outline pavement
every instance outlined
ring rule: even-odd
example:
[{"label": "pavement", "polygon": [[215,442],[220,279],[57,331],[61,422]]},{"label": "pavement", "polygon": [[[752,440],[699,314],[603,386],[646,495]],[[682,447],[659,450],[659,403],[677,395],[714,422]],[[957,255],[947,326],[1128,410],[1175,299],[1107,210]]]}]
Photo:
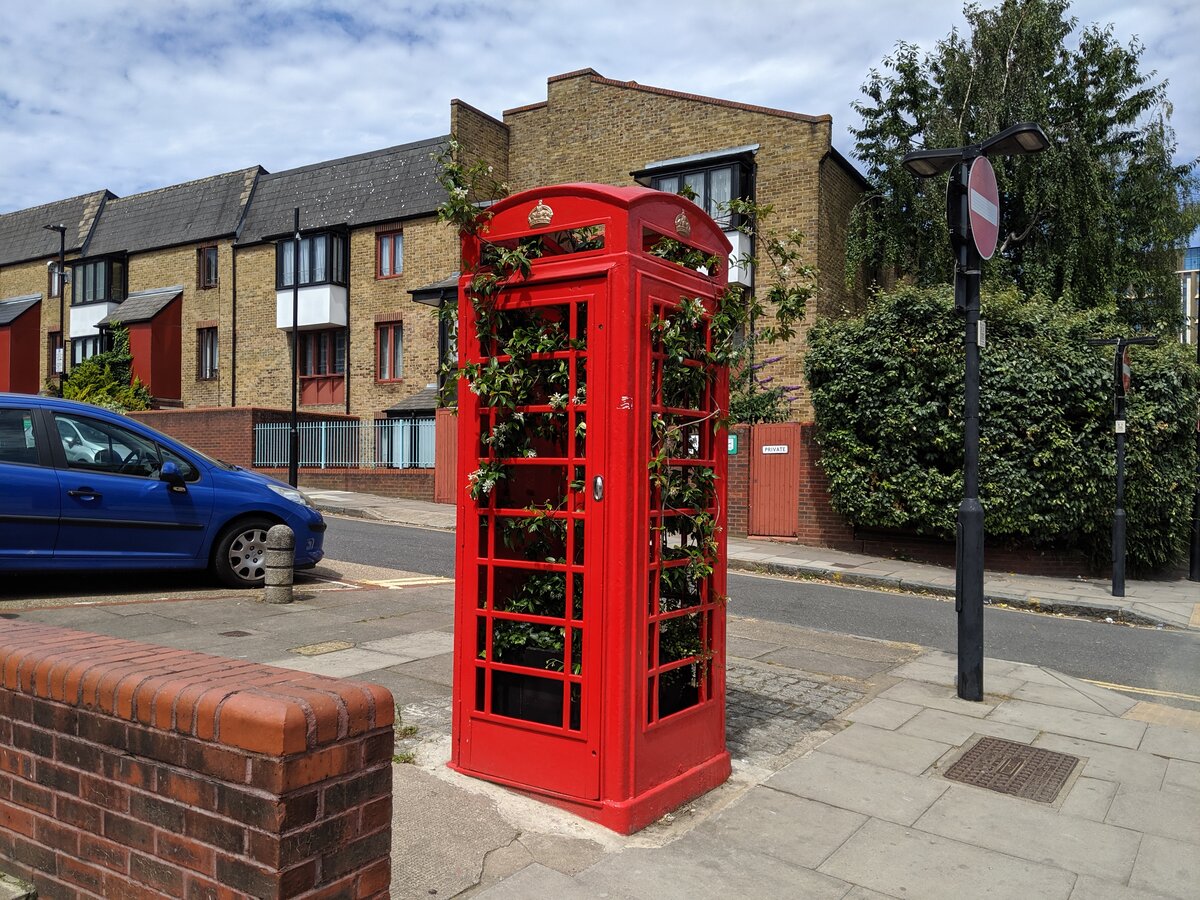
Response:
[{"label": "pavement", "polygon": [[[1097,578],[1036,576],[986,570],[984,581],[985,602],[1050,613],[1089,616],[1140,625],[1172,627],[1200,631],[1200,584],[1183,579],[1127,580],[1124,598],[1111,596],[1111,581]],[[728,559],[730,569],[826,580],[842,584],[954,597],[955,575],[953,568],[768,540],[729,538]],[[455,529],[455,508],[449,505],[384,497],[364,493],[304,488],[322,511],[391,523],[451,531]]]},{"label": "pavement", "polygon": [[[1200,713],[1131,699],[1039,666],[986,659],[984,701],[964,702],[954,695],[955,657],[940,651],[731,616],[726,660],[728,713],[726,736],[734,771],[728,782],[633,836],[622,837],[530,797],[449,771],[453,590],[452,580],[329,560],[314,571],[298,574],[294,603],[265,605],[253,591],[180,589],[179,579],[143,582],[136,597],[44,596],[3,602],[3,618],[42,622],[386,685],[399,711],[394,771],[393,898],[555,898],[840,898],[1063,898],[1200,898]],[[976,759],[983,738],[998,738],[1004,754],[1048,751],[1064,757]],[[970,780],[1004,782],[1015,795],[959,780],[960,768]],[[1056,774],[1062,786],[1035,783]]]}]

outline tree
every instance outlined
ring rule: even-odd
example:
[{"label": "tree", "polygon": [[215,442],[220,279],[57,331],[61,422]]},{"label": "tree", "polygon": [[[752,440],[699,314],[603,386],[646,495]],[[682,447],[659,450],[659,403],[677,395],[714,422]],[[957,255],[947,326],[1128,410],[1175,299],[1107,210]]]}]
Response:
[{"label": "tree", "polygon": [[1067,46],[1077,25],[1066,0],[1005,0],[995,9],[965,6],[969,35],[954,30],[929,53],[903,42],[869,74],[856,107],[863,126],[854,130],[857,153],[873,186],[855,209],[846,272],[869,270],[885,280],[904,276],[923,286],[947,283],[953,276],[944,207],[947,177],[918,180],[899,165],[904,154],[913,149],[969,145],[1020,121],[1037,121],[1051,139],[1051,148],[1035,157],[994,158],[1003,211],[1001,246],[983,274],[993,284],[1011,283],[1025,293],[1054,297],[1076,309],[1115,307],[1123,324],[1174,331],[1180,317],[1175,255],[1200,219],[1189,200],[1196,192],[1196,159],[1179,166],[1172,162],[1176,147],[1166,83],[1139,68],[1144,47],[1136,38],[1121,46],[1109,25],[1084,27],[1074,47]]},{"label": "tree", "polygon": [[132,357],[130,353],[128,329],[116,326],[112,331],[112,348],[78,363],[64,379],[62,385],[62,397],[89,403],[120,412],[149,409],[152,397],[142,381],[132,374]]}]

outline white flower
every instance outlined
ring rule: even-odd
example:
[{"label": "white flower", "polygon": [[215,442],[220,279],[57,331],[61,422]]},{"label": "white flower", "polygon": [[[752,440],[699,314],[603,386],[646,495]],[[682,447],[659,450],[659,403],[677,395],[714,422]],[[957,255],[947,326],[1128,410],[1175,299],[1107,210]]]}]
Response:
[{"label": "white flower", "polygon": [[549,404],[552,409],[559,410],[566,408],[568,398],[566,394],[560,393],[554,393],[549,398]]}]

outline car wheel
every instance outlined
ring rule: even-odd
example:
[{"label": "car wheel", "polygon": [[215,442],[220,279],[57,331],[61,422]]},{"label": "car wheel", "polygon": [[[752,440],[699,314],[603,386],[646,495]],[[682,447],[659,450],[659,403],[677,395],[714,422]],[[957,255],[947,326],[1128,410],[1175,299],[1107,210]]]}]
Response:
[{"label": "car wheel", "polygon": [[235,587],[259,587],[264,583],[265,573],[267,531],[276,523],[262,517],[235,522],[224,530],[218,540],[212,562],[214,573],[225,584]]}]

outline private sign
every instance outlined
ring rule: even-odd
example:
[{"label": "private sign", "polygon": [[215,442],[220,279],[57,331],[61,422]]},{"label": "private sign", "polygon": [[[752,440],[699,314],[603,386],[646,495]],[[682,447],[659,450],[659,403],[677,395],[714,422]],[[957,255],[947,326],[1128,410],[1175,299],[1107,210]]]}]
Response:
[{"label": "private sign", "polygon": [[977,251],[982,259],[990,259],[993,255],[996,247],[999,231],[999,206],[998,189],[993,167],[987,158],[982,156],[973,161],[968,181],[969,214],[970,228]]}]

